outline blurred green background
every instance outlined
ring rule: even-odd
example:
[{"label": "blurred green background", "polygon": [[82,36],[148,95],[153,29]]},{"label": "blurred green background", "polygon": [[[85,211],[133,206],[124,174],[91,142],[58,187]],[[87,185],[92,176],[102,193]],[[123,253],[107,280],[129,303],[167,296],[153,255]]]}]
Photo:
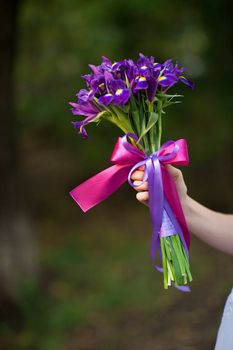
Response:
[{"label": "blurred green background", "polygon": [[232,9],[230,1],[138,0],[91,0],[9,1],[3,0],[1,8],[1,89],[1,154],[3,167],[1,173],[0,258],[0,349],[7,350],[142,350],[207,350],[213,349],[224,303],[233,283],[233,258],[217,251],[192,237],[191,264],[194,278],[191,294],[182,294],[174,289],[163,291],[162,276],[154,270],[149,255],[151,227],[147,208],[135,201],[135,193],[126,183],[114,196],[84,215],[67,193],[82,181],[106,167],[119,131],[104,121],[100,127],[89,125],[89,141],[83,140],[72,127],[68,101],[75,101],[75,93],[85,85],[79,75],[89,72],[88,63],[99,65],[101,56],[105,55],[114,61],[126,57],[136,59],[139,52],[155,56],[158,62],[171,57],[187,68],[187,75],[197,83],[193,92],[182,86],[176,91],[185,94],[183,103],[169,108],[164,118],[163,140],[185,137],[189,144],[190,166],[182,170],[191,196],[210,208],[226,212],[233,212],[232,180],[233,126],[233,44]]}]

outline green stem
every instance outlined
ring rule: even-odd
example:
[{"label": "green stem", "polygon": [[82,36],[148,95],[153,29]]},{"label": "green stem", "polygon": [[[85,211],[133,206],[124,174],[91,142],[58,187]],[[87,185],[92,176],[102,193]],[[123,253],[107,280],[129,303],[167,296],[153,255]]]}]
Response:
[{"label": "green stem", "polygon": [[165,251],[164,240],[162,237],[160,240],[160,242],[162,254],[163,273],[164,283],[164,288],[167,289],[168,287],[168,272],[167,267],[168,269],[166,255]]},{"label": "green stem", "polygon": [[[152,128],[149,130],[149,134],[148,136],[150,148],[150,153],[152,153],[156,151],[156,147],[154,137],[154,128]],[[147,102],[148,108],[148,112],[153,112],[153,103],[149,102],[149,99]]]},{"label": "green stem", "polygon": [[[143,128],[143,127],[145,128],[148,122],[147,114],[148,112],[148,107],[147,103],[145,103],[147,97],[145,96],[147,95],[142,93],[141,98],[141,104],[142,108],[140,108],[141,127]],[[146,133],[142,138],[141,140],[144,146],[144,149],[145,153],[149,155],[151,152],[151,146],[150,139],[148,133]]]},{"label": "green stem", "polygon": [[159,149],[161,145],[162,129],[162,103],[160,99],[158,102],[158,124],[157,122],[158,126],[158,140],[157,138],[158,142],[158,149]]},{"label": "green stem", "polygon": [[112,113],[111,112],[112,117],[110,120],[121,129],[124,133],[133,132],[133,130],[131,126],[130,122],[126,116],[122,113],[120,113],[118,109],[113,106],[112,106],[108,108],[110,109]]}]

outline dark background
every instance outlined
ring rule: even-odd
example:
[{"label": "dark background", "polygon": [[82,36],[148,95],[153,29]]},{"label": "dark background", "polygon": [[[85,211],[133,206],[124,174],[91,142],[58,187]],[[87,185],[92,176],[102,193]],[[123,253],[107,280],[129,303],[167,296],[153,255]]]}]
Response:
[{"label": "dark background", "polygon": [[136,202],[134,191],[126,184],[104,203],[84,215],[67,193],[82,181],[106,167],[119,131],[113,126],[103,122],[99,127],[89,125],[89,141],[83,140],[72,127],[68,101],[75,101],[75,93],[85,85],[79,75],[89,72],[88,63],[99,64],[102,54],[115,61],[126,57],[136,59],[139,52],[156,57],[159,62],[171,57],[187,68],[187,75],[197,83],[193,92],[182,86],[176,91],[185,95],[183,104],[170,107],[164,117],[163,140],[185,137],[189,144],[190,166],[182,170],[191,196],[210,208],[225,212],[233,212],[232,182],[233,124],[233,32],[232,19],[233,11],[231,1],[133,0],[89,0],[12,1],[2,0],[0,15],[0,94],[1,132],[0,137],[1,171],[0,258],[0,349],[7,350],[116,350],[161,350],[207,350],[213,349],[224,302],[233,282],[232,257],[217,251],[192,237],[191,264],[194,278],[191,294],[183,294],[173,289],[163,291],[162,276],[155,271],[149,258],[150,228],[148,209]]}]

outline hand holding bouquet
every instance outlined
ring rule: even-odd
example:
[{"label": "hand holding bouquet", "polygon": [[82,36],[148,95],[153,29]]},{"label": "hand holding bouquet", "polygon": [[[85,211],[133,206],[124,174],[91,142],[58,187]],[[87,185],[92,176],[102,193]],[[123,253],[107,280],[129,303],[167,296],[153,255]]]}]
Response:
[{"label": "hand holding bouquet", "polygon": [[[184,292],[189,290],[188,284],[192,279],[189,262],[188,251],[190,243],[190,237],[174,183],[165,167],[166,164],[187,165],[188,161],[187,145],[184,139],[173,141],[168,141],[161,146],[162,126],[162,120],[166,107],[179,102],[180,95],[167,93],[170,88],[180,82],[184,83],[193,89],[193,83],[183,76],[184,69],[168,60],[161,64],[155,61],[153,56],[149,58],[140,53],[137,63],[130,59],[112,63],[108,58],[103,57],[102,62],[99,66],[89,65],[93,73],[83,76],[88,89],[81,89],[77,94],[78,99],[76,103],[70,102],[72,113],[76,116],[85,116],[82,120],[73,122],[74,127],[78,129],[83,137],[87,139],[86,125],[92,122],[98,123],[104,120],[108,120],[120,128],[126,134],[117,140],[111,159],[114,165],[89,179],[70,192],[71,195],[84,211],[86,211],[106,198],[115,191],[128,179],[131,186],[136,187],[131,180],[132,175],[139,167],[144,166],[144,177],[140,185],[148,181],[149,199],[149,204],[152,228],[151,256],[158,271],[163,271],[164,279],[164,289],[173,284]],[[158,266],[156,260],[156,252],[162,261],[162,267]]]}]

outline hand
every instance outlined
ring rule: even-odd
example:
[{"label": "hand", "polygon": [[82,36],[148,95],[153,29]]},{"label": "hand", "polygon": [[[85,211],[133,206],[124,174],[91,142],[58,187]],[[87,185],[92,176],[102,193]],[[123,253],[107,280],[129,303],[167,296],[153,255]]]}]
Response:
[{"label": "hand", "polygon": [[[208,244],[224,252],[233,254],[233,215],[216,212],[205,207],[187,195],[187,188],[183,178],[182,172],[178,169],[170,165],[166,165],[167,170],[174,180],[184,213],[189,230],[199,238]],[[146,182],[142,185],[134,189],[138,192],[136,197],[142,204],[148,205],[148,183]],[[144,167],[141,167],[132,174],[131,178],[135,185],[139,185],[143,179],[144,171]]]},{"label": "hand", "polygon": [[[166,168],[173,179],[175,183],[176,187],[181,203],[182,204],[184,204],[187,198],[187,189],[186,185],[184,181],[182,171],[170,165],[166,165]],[[146,205],[148,205],[148,201],[149,197],[148,192],[148,182],[145,182],[144,184],[135,188],[135,190],[139,193],[137,193],[136,197],[139,201],[140,202]],[[139,185],[141,182],[143,178],[144,172],[144,167],[141,167],[133,173],[131,177],[132,180],[135,185]]]}]

